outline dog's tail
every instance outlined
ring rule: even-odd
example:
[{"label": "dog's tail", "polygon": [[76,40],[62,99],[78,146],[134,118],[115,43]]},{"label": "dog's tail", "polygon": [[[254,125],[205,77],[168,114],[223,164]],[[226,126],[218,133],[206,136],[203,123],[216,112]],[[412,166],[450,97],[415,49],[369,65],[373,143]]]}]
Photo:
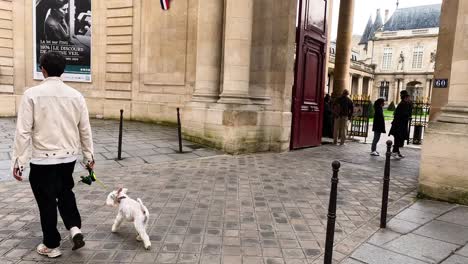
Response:
[{"label": "dog's tail", "polygon": [[140,204],[141,210],[142,210],[144,215],[145,215],[145,219],[144,221],[146,224],[149,218],[149,212],[147,208],[143,205],[143,203],[140,198],[137,198],[138,203]]}]

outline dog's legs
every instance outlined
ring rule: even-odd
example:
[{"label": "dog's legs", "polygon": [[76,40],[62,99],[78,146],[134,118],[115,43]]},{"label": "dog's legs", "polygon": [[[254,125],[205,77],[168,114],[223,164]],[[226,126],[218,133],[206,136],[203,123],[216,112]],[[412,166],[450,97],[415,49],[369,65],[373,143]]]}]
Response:
[{"label": "dog's legs", "polygon": [[135,219],[134,224],[135,228],[144,244],[145,249],[150,249],[151,245],[151,243],[148,235],[147,235],[145,226],[143,222],[144,221],[139,221],[139,219]]},{"label": "dog's legs", "polygon": [[121,224],[123,220],[123,216],[120,211],[119,212],[116,217],[114,221],[114,223],[112,227],[112,232],[116,232]]},{"label": "dog's legs", "polygon": [[[144,230],[147,230],[148,218],[145,218],[145,221],[143,222],[144,224]],[[136,240],[140,242],[143,241],[140,235],[138,234],[136,238]]]}]

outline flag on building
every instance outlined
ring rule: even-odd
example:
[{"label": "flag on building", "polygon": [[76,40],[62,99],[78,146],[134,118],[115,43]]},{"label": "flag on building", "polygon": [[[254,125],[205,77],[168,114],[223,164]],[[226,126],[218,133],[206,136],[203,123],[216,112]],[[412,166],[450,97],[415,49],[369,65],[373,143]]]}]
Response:
[{"label": "flag on building", "polygon": [[160,0],[161,6],[163,10],[168,10],[170,7],[170,0]]}]

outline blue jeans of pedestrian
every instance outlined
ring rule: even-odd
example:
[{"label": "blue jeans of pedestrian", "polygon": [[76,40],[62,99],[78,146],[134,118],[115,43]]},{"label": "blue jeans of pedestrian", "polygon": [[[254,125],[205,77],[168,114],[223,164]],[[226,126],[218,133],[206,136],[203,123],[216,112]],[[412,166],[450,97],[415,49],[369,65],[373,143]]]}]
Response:
[{"label": "blue jeans of pedestrian", "polygon": [[379,132],[374,132],[374,136],[371,149],[372,152],[376,151],[377,147],[377,145],[381,137],[381,133]]}]

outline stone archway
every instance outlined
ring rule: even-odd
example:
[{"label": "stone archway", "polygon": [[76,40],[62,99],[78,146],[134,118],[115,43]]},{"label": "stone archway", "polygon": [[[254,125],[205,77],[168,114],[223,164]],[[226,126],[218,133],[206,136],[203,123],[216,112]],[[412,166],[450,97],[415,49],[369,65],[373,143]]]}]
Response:
[{"label": "stone archway", "polygon": [[412,100],[413,100],[419,97],[423,97],[424,96],[423,91],[423,87],[421,82],[417,81],[413,81],[408,83],[407,82],[406,89],[410,96]]}]

